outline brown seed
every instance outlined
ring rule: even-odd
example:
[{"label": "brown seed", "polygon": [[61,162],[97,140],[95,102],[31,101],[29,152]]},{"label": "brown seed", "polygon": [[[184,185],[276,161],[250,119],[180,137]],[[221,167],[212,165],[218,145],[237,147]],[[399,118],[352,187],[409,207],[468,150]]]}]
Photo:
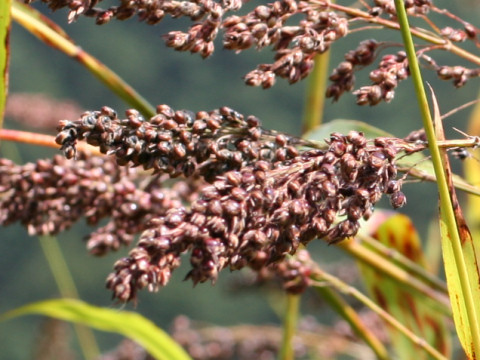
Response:
[{"label": "brown seed", "polygon": [[224,203],[223,208],[226,214],[233,216],[235,215],[239,215],[241,211],[241,206],[239,202],[232,200],[228,200]]},{"label": "brown seed", "polygon": [[236,171],[231,171],[226,174],[226,179],[229,184],[234,186],[238,186],[241,184],[242,180],[242,175],[240,172]]},{"label": "brown seed", "polygon": [[210,118],[206,120],[206,125],[209,129],[213,131],[219,129],[221,126],[219,121],[215,119],[211,118]]},{"label": "brown seed", "polygon": [[209,214],[219,216],[221,216],[223,211],[222,203],[218,199],[214,199],[208,202],[208,210]]},{"label": "brown seed", "polygon": [[241,201],[246,199],[248,195],[247,191],[239,187],[235,187],[231,189],[231,195],[234,200]]},{"label": "brown seed", "polygon": [[405,195],[400,191],[397,191],[390,196],[390,200],[392,207],[396,209],[402,207],[406,204],[407,200]]},{"label": "brown seed", "polygon": [[173,146],[173,155],[174,155],[176,159],[180,159],[184,158],[187,154],[187,152],[185,146],[182,144],[181,144],[178,143]]},{"label": "brown seed", "polygon": [[251,115],[247,117],[247,125],[250,127],[259,127],[260,125],[260,120],[256,117]]}]

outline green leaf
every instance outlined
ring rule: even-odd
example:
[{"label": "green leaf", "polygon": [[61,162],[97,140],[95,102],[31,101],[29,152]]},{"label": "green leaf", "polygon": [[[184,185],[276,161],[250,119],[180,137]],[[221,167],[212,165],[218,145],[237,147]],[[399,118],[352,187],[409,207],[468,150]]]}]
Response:
[{"label": "green leaf", "polygon": [[[480,197],[472,196],[468,196],[468,200],[466,210],[466,215],[472,235],[473,239],[480,239],[480,211],[477,210],[480,208]],[[480,184],[480,149],[471,149],[472,156],[464,160],[464,172],[466,180],[470,183],[475,184]],[[480,102],[477,102],[469,117],[467,133],[475,135],[480,133]],[[478,97],[480,100],[480,95]]]},{"label": "green leaf", "polygon": [[84,324],[99,330],[118,333],[135,341],[145,348],[155,359],[174,360],[184,360],[191,359],[187,353],[167,334],[152,322],[137,313],[117,310],[112,310],[93,306],[79,300],[69,299],[57,299],[33,303],[24,306],[10,311],[0,316],[0,321],[8,320],[20,316],[37,314],[38,315],[44,315],[67,321]]},{"label": "green leaf", "polygon": [[456,268],[454,252],[445,219],[444,212],[441,211],[440,216],[440,224],[442,244],[442,252],[444,260],[445,274],[448,286],[449,293],[452,305],[453,316],[458,337],[469,359],[472,359],[473,350],[469,344],[473,344],[472,335],[469,329],[469,325],[466,307],[463,298],[464,298],[459,274]]},{"label": "green leaf", "polygon": [[[441,188],[439,192],[440,200],[440,221],[441,239],[445,270],[450,299],[452,304],[453,316],[458,336],[464,350],[469,359],[477,359],[480,352],[480,330],[478,305],[480,301],[480,270],[479,266],[480,256],[478,246],[474,243],[469,229],[466,223],[459,203],[456,194],[451,175],[452,173],[448,156],[445,149],[439,148],[443,170],[445,174],[447,188],[443,192]],[[445,140],[443,125],[437,100],[431,88],[436,139],[441,141]]]},{"label": "green leaf", "polygon": [[2,77],[0,83],[0,128],[4,127],[3,126],[3,119],[5,108],[6,100],[8,92],[8,73],[9,57],[10,49],[9,44],[10,22],[10,12],[11,0],[2,0],[0,3],[0,39],[1,43],[0,60],[0,69]]},{"label": "green leaf", "polygon": [[[405,325],[414,333],[423,338],[434,348],[447,357],[450,352],[450,341],[444,317],[431,306],[431,302],[425,296],[412,292],[403,285],[385,276],[372,267],[359,263],[365,284],[371,296],[380,306]],[[376,217],[386,219],[375,229],[371,229],[373,238],[377,239],[382,244],[399,252],[420,266],[425,266],[425,259],[420,244],[420,240],[412,222],[406,215],[398,214],[386,217],[386,213],[376,213]],[[389,327],[388,329],[393,347],[397,352],[399,359],[429,359],[428,354],[419,352],[417,346],[396,329]]]}]

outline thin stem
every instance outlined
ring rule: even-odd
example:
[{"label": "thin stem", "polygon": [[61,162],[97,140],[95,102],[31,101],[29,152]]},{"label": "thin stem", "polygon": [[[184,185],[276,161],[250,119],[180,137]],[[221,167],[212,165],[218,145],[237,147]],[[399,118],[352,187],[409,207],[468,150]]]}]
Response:
[{"label": "thin stem", "polygon": [[441,210],[444,216],[450,238],[463,297],[464,298],[459,300],[464,302],[473,342],[473,349],[475,354],[480,354],[480,327],[478,323],[476,311],[477,306],[474,300],[472,290],[470,286],[469,275],[463,254],[462,247],[451,197],[446,177],[445,170],[440,151],[437,142],[435,131],[419,66],[416,56],[413,40],[411,34],[406,11],[402,0],[395,0],[395,5],[409,63],[409,67],[413,82],[427,138],[439,189]]},{"label": "thin stem", "polygon": [[12,7],[12,18],[27,30],[42,41],[71,57],[79,62],[86,67],[89,71],[109,88],[117,95],[129,104],[134,107],[146,117],[152,117],[155,113],[154,108],[139,94],[119,76],[109,68],[98,60],[83,50],[70,39],[60,27],[30,7],[13,0]]},{"label": "thin stem", "polygon": [[365,326],[355,310],[337,293],[329,287],[325,286],[315,286],[315,289],[330,306],[332,308],[350,325],[352,329],[375,353],[378,359],[384,360],[391,359],[386,349],[379,339],[371,332],[369,328]]},{"label": "thin stem", "polygon": [[[55,142],[55,137],[53,136],[29,132],[16,130],[6,129],[0,129],[0,140],[4,140],[25,143],[31,145],[41,146],[53,148],[57,149],[61,147]],[[101,154],[98,148],[92,146],[84,142],[79,142],[76,146],[78,150],[85,151],[95,155],[99,155]]]},{"label": "thin stem", "polygon": [[[328,8],[342,12],[352,17],[357,17],[371,23],[379,24],[389,29],[400,30],[400,26],[397,22],[373,16],[367,12],[351,7],[339,5],[325,0],[311,0],[312,3],[317,4],[323,7],[327,6]],[[410,30],[412,35],[426,41],[437,45],[441,45],[441,49],[445,50],[463,58],[475,64],[480,65],[480,57],[473,54],[457,46],[444,38],[427,33],[424,32],[419,29],[412,28]]]},{"label": "thin stem", "polygon": [[330,51],[315,56],[315,66],[309,78],[305,104],[304,107],[303,130],[304,133],[314,129],[319,126],[322,122],[325,103],[325,94],[327,85],[329,61],[330,57]]},{"label": "thin stem", "polygon": [[430,345],[422,338],[417,336],[395,318],[388,313],[370,299],[355,288],[345,283],[336,277],[319,269],[313,278],[319,284],[316,286],[325,286],[324,282],[328,283],[344,294],[350,295],[362,303],[376,313],[390,325],[402,333],[415,344],[424,350],[434,358],[438,360],[447,360],[444,356]]},{"label": "thin stem", "polygon": [[443,120],[456,113],[468,107],[478,104],[480,101],[480,99],[476,99],[462,105],[455,108],[442,115],[441,118]]},{"label": "thin stem", "polygon": [[284,360],[294,360],[293,338],[295,335],[298,319],[299,310],[300,304],[301,295],[291,294],[286,294],[286,307],[284,315],[283,331],[283,335],[280,352],[279,359]]},{"label": "thin stem", "polygon": [[7,129],[0,129],[0,139],[3,140],[12,141],[47,147],[56,148],[60,147],[55,141],[55,137],[49,135],[45,135],[36,133],[23,131]]},{"label": "thin stem", "polygon": [[[421,181],[437,182],[436,176],[428,173],[422,170],[415,169],[414,167],[404,168],[399,167],[398,170],[414,177]],[[456,178],[454,183],[456,188],[465,192],[472,195],[480,196],[480,190],[479,188],[468,183],[460,178]]]}]

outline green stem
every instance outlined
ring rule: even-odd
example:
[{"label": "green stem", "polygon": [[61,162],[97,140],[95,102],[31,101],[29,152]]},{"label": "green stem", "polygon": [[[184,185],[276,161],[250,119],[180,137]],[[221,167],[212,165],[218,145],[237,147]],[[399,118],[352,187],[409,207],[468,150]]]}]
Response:
[{"label": "green stem", "polygon": [[[51,236],[40,236],[39,238],[41,246],[62,297],[77,299],[79,298],[77,290],[73,279],[56,238]],[[78,324],[74,324],[75,329],[83,355],[85,359],[96,359],[100,353],[93,333],[88,327]]]},{"label": "green stem", "polygon": [[312,130],[317,127],[322,123],[325,100],[325,94],[327,85],[329,61],[330,57],[330,51],[315,56],[315,63],[314,68],[308,80],[306,99],[304,107],[303,128],[304,133]]},{"label": "green stem", "polygon": [[430,345],[422,338],[417,336],[374,302],[355,288],[350,286],[331,274],[326,273],[319,269],[318,269],[313,279],[318,282],[318,286],[325,286],[324,282],[327,282],[341,292],[346,294],[352,296],[377,314],[389,324],[402,333],[416,345],[423,349],[435,359],[440,360],[447,360],[445,357]]},{"label": "green stem", "polygon": [[1,78],[0,83],[0,128],[2,128],[7,95],[8,93],[8,84],[9,74],[8,70],[9,64],[9,56],[10,50],[9,43],[10,27],[11,21],[10,16],[11,0],[2,0],[0,3],[0,74]]},{"label": "green stem", "polygon": [[[316,55],[314,68],[309,80],[304,108],[303,127],[302,132],[304,133],[309,131],[320,125],[322,121],[325,99],[325,92],[327,84],[329,57],[329,52],[320,55]],[[280,359],[285,360],[294,360],[294,354],[292,341],[295,334],[298,317],[300,300],[300,295],[287,294],[285,320],[284,318],[282,346],[280,354]]]},{"label": "green stem", "polygon": [[293,338],[295,335],[297,325],[299,310],[301,295],[292,294],[286,294],[286,305],[284,321],[283,326],[283,334],[282,343],[280,351],[279,359],[284,360],[294,360]]},{"label": "green stem", "polygon": [[13,1],[12,6],[12,18],[27,30],[42,41],[76,60],[86,67],[89,71],[109,88],[117,95],[140,112],[146,117],[152,117],[155,113],[155,109],[139,94],[119,76],[109,68],[98,60],[83,50],[72,41],[60,27],[45,17],[29,6]]},{"label": "green stem", "polygon": [[345,300],[329,287],[325,286],[315,286],[316,290],[322,297],[344,320],[348,322],[352,329],[375,353],[378,359],[386,360],[391,359],[386,349],[378,338],[363,323],[356,312]]},{"label": "green stem", "polygon": [[465,305],[468,320],[472,336],[474,354],[480,354],[480,326],[477,319],[476,309],[478,304],[476,306],[473,296],[472,290],[470,286],[469,275],[463,254],[462,247],[453,206],[439,147],[438,147],[435,131],[419,66],[404,4],[402,0],[395,0],[397,15],[409,63],[409,69],[413,82],[428,142],[432,160],[437,180],[440,197],[440,205],[446,224],[450,238],[463,296],[463,301]]}]

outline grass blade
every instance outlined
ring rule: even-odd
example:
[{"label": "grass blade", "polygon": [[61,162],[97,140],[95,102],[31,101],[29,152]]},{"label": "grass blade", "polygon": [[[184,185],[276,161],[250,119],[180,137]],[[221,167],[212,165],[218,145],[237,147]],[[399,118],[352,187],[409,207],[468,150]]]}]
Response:
[{"label": "grass blade", "polygon": [[[447,199],[440,194],[441,205],[440,212],[441,237],[445,269],[456,329],[461,343],[469,359],[476,359],[480,353],[480,329],[478,307],[480,300],[480,283],[479,250],[473,241],[470,231],[466,223],[457,198],[451,175],[452,173],[446,149],[439,149],[445,171],[449,193]],[[441,141],[446,139],[436,97],[432,90],[432,98],[434,109],[434,120],[437,139]],[[446,211],[444,205],[447,200],[451,200],[453,215]]]},{"label": "grass blade", "polygon": [[[478,210],[480,207],[480,197],[472,196],[468,196],[468,200],[466,210],[466,214],[470,227],[473,239],[480,239],[480,213]],[[470,183],[475,184],[480,184],[480,149],[476,149],[472,150],[472,156],[464,160],[464,172],[466,180]],[[470,116],[468,123],[468,134],[480,134],[480,102],[477,102]]]},{"label": "grass blade", "polygon": [[480,300],[480,284],[475,249],[472,245],[470,234],[466,229],[458,204],[451,195],[456,193],[452,183],[451,172],[446,151],[438,146],[437,140],[444,140],[442,123],[440,113],[434,96],[435,123],[434,127],[413,42],[404,2],[400,0],[395,0],[395,5],[412,78],[433,163],[439,191],[440,201],[440,218],[445,269],[457,332],[463,347],[468,357],[472,359],[480,357],[480,330],[479,317],[477,313]]},{"label": "grass blade", "polygon": [[10,311],[0,316],[0,321],[5,321],[17,317],[27,315],[43,315],[52,317],[63,320],[84,324],[99,330],[118,333],[127,337],[137,342],[149,352],[155,359],[162,360],[184,360],[191,359],[187,353],[167,334],[150,321],[139,314],[131,312],[114,310],[102,308],[90,305],[79,300],[69,299],[58,299],[32,303]]}]

